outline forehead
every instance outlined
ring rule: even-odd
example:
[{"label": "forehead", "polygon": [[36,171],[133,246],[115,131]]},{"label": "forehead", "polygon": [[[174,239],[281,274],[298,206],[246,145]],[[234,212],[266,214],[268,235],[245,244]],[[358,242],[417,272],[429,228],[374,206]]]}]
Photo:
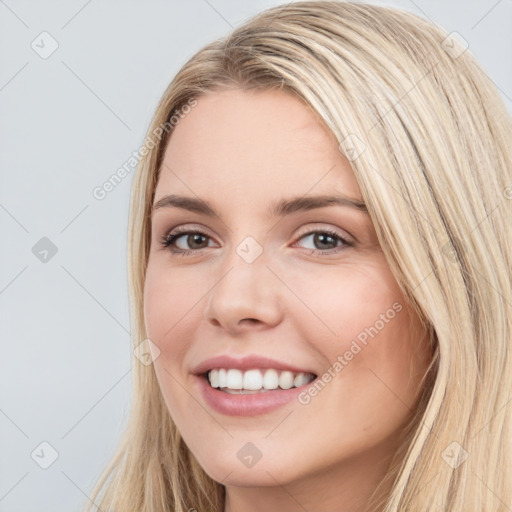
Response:
[{"label": "forehead", "polygon": [[232,201],[236,195],[254,200],[258,198],[282,197],[283,193],[306,195],[310,189],[316,193],[337,192],[354,197],[360,197],[359,188],[348,160],[340,153],[336,139],[324,126],[313,112],[298,98],[289,92],[279,91],[245,91],[235,89],[212,92],[197,98],[198,103],[174,128],[165,151],[156,196],[172,192],[186,192],[221,200],[229,189]]}]

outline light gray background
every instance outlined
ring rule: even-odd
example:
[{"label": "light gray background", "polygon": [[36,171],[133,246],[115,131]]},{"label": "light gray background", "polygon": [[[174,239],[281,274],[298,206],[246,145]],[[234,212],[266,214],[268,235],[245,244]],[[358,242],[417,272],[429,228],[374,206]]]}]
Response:
[{"label": "light gray background", "polygon": [[[92,485],[113,452],[129,410],[131,398],[131,364],[126,267],[126,233],[132,173],[101,201],[93,198],[92,189],[101,185],[139,148],[157,102],[171,78],[197,49],[226,33],[250,15],[283,2],[266,0],[240,2],[235,0],[147,1],[45,1],[0,0],[0,220],[2,245],[0,267],[1,356],[0,361],[0,512],[79,512]],[[404,8],[460,33],[502,93],[508,108],[512,113],[512,0],[397,0],[372,3]],[[57,253],[42,263],[31,249],[45,236],[57,247]],[[45,30],[59,43],[56,51],[44,60],[30,45],[49,48],[51,40],[38,37]],[[51,462],[52,449],[40,443],[48,442],[59,456],[46,470],[38,465]]]}]

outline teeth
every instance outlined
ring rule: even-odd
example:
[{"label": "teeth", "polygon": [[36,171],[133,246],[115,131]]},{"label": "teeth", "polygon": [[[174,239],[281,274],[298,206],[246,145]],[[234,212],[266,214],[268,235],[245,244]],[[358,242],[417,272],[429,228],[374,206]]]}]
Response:
[{"label": "teeth", "polygon": [[283,389],[290,389],[294,384],[294,376],[292,372],[288,371],[282,371],[279,377],[279,387]]},{"label": "teeth", "polygon": [[278,374],[276,370],[269,369],[264,373],[263,380],[263,387],[268,390],[270,390],[278,388],[279,384],[279,379]]},{"label": "teeth", "polygon": [[284,389],[289,389],[293,387],[300,387],[312,381],[315,377],[313,374],[300,372],[296,373],[289,371],[278,371],[274,369],[261,370],[259,369],[253,369],[243,372],[237,369],[213,369],[208,372],[208,379],[212,388],[218,388],[229,393],[235,390],[239,393],[248,393],[263,392],[279,388]]},{"label": "teeth", "polygon": [[219,371],[217,370],[212,370],[209,375],[209,380],[212,387],[219,387]]},{"label": "teeth", "polygon": [[260,371],[255,369],[256,370],[250,370],[245,372],[243,376],[243,389],[248,390],[261,390],[263,383],[263,377]]},{"label": "teeth", "polygon": [[299,387],[304,385],[310,382],[311,379],[309,378],[307,374],[303,373],[299,373],[295,376],[294,383],[294,387]]},{"label": "teeth", "polygon": [[227,387],[231,389],[242,389],[243,385],[243,375],[241,371],[237,369],[228,369],[227,372]]},{"label": "teeth", "polygon": [[227,387],[227,373],[225,369],[222,369],[218,370],[218,387]]}]

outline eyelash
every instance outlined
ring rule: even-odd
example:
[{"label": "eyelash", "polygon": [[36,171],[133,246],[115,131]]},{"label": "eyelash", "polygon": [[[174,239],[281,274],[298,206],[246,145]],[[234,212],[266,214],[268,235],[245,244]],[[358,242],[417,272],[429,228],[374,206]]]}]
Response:
[{"label": "eyelash", "polygon": [[[185,235],[199,234],[209,239],[211,238],[206,233],[199,230],[192,230],[185,228],[177,228],[173,233],[169,233],[165,235],[160,239],[160,243],[163,248],[168,248],[172,254],[184,256],[194,253],[198,253],[207,248],[193,250],[189,249],[177,249],[171,247],[177,240]],[[311,255],[327,256],[336,253],[345,248],[354,246],[352,243],[335,231],[328,229],[319,229],[315,230],[309,231],[300,236],[298,240],[317,233],[326,234],[335,239],[341,241],[344,245],[331,249],[323,250],[313,249],[309,249]]]}]

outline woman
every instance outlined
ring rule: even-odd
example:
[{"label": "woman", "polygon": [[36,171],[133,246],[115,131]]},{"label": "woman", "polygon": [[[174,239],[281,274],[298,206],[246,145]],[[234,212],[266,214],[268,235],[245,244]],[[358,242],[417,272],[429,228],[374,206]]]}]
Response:
[{"label": "woman", "polygon": [[272,8],[251,19],[227,37],[206,46],[186,63],[166,90],[154,116],[132,189],[129,252],[134,348],[134,405],[121,445],[94,490],[92,500],[103,511],[288,511],[297,510],[406,512],[446,511],[499,512],[511,510],[511,292],[512,122],[498,94],[465,46],[441,29],[410,13],[369,5],[322,1],[293,3]]}]

